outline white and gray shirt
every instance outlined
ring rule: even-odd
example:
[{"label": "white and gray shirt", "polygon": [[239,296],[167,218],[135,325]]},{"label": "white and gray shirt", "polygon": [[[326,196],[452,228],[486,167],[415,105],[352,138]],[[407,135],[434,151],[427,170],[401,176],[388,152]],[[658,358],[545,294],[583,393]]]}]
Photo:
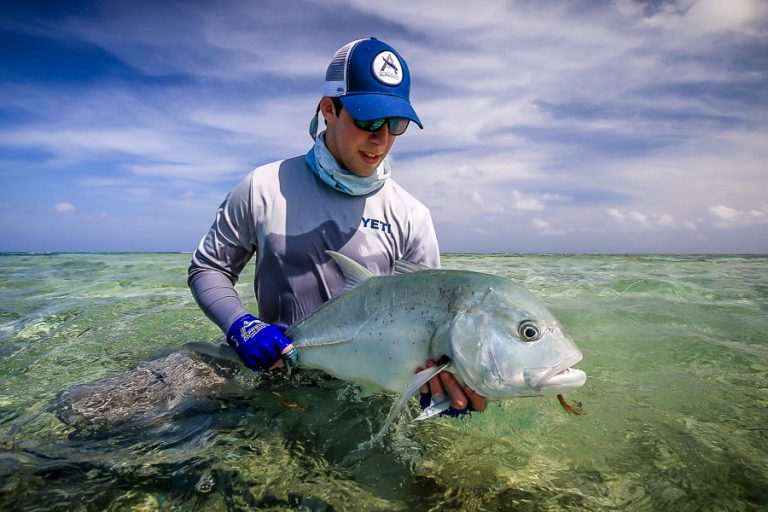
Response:
[{"label": "white and gray shirt", "polygon": [[259,317],[269,323],[288,325],[310,314],[324,303],[340,293],[342,280],[339,269],[324,251],[331,250],[339,252],[360,263],[376,275],[391,274],[395,260],[406,260],[437,268],[440,264],[439,249],[430,213],[426,207],[390,178],[377,192],[364,196],[352,196],[336,191],[321,180],[309,169],[302,155],[260,167],[250,173],[227,197],[217,211],[215,221],[193,255],[188,280],[193,295],[204,312],[226,333],[232,323],[247,312],[234,288],[239,275],[252,256],[256,255],[255,291],[259,306]]}]

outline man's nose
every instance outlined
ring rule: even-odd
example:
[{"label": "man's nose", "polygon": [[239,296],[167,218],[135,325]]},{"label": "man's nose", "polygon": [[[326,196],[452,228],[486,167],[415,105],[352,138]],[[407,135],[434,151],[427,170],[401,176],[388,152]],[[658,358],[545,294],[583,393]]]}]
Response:
[{"label": "man's nose", "polygon": [[384,123],[379,129],[374,132],[371,132],[370,139],[373,142],[383,145],[387,143],[392,136],[389,130],[389,123]]}]

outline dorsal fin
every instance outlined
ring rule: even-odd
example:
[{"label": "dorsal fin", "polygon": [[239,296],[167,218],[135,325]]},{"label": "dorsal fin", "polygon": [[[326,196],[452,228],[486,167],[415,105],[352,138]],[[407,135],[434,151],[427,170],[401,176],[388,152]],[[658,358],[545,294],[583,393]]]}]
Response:
[{"label": "dorsal fin", "polygon": [[426,270],[435,270],[428,266],[418,263],[408,261],[404,260],[396,260],[394,267],[394,275],[416,272]]},{"label": "dorsal fin", "polygon": [[334,251],[327,250],[326,252],[337,264],[341,268],[344,281],[342,292],[345,292],[355,287],[374,276],[370,271],[355,261],[344,255]]}]

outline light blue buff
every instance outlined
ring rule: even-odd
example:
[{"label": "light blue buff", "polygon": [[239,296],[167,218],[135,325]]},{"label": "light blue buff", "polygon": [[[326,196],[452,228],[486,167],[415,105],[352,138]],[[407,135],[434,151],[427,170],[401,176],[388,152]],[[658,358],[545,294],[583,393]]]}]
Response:
[{"label": "light blue buff", "polygon": [[326,183],[336,190],[349,195],[358,196],[366,195],[376,191],[382,187],[391,174],[391,167],[386,157],[373,174],[367,177],[358,176],[341,167],[327,148],[324,142],[324,131],[316,139],[313,147],[307,154],[305,159],[310,169]]}]

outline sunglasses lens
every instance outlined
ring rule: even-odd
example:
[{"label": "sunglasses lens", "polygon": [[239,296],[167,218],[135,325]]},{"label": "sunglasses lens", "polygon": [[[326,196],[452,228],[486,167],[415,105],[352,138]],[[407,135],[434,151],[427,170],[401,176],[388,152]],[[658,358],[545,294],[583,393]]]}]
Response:
[{"label": "sunglasses lens", "polygon": [[357,127],[363,130],[371,132],[375,132],[379,130],[383,126],[387,119],[375,119],[371,120],[361,121],[355,120],[354,123]]},{"label": "sunglasses lens", "polygon": [[392,136],[397,136],[403,134],[406,130],[409,124],[410,120],[405,118],[394,117],[388,119],[389,126],[389,130]]},{"label": "sunglasses lens", "polygon": [[354,120],[354,125],[363,130],[371,132],[377,132],[387,122],[390,134],[394,136],[400,135],[406,131],[410,121],[407,118],[393,117],[391,118],[384,118],[364,121]]}]

